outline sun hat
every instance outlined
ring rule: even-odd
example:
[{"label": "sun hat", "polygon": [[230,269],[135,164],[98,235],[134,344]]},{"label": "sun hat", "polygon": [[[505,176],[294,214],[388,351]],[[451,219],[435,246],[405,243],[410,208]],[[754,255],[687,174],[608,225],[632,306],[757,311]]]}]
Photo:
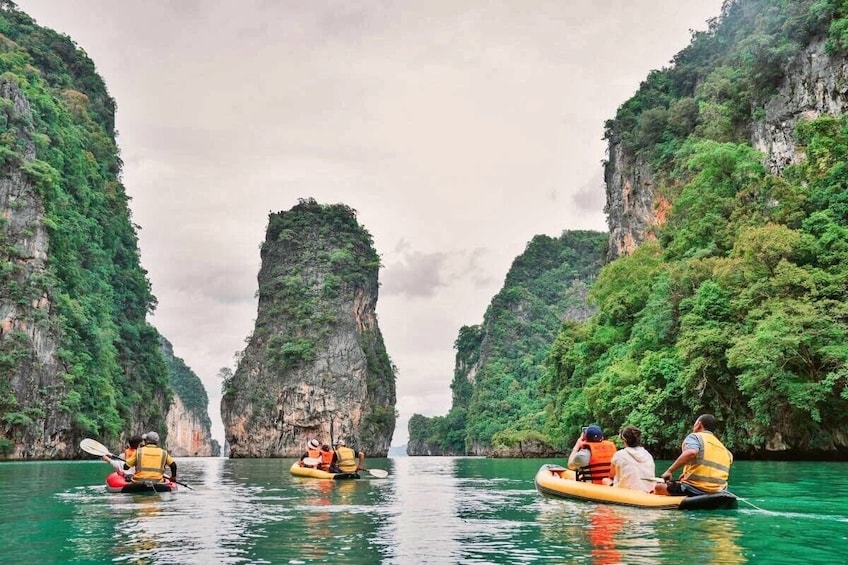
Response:
[{"label": "sun hat", "polygon": [[309,440],[308,444],[309,448],[314,449],[318,449],[320,446],[320,442],[319,444],[318,440],[313,438],[314,439]]},{"label": "sun hat", "polygon": [[344,446],[346,445],[344,440],[343,439],[339,439],[336,441],[336,445]]},{"label": "sun hat", "polygon": [[160,440],[159,435],[156,431],[151,431],[146,434],[146,442],[151,443],[158,444],[159,440]]}]

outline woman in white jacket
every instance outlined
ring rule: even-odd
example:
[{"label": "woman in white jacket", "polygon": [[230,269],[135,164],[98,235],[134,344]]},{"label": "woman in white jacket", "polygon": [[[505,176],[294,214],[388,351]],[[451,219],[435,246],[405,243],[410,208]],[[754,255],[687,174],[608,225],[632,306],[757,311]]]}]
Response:
[{"label": "woman in white jacket", "polygon": [[655,484],[652,480],[655,476],[655,464],[652,456],[641,444],[641,431],[633,426],[624,426],[620,432],[620,436],[626,446],[614,454],[611,460],[610,477],[613,486],[648,492],[652,492]]}]

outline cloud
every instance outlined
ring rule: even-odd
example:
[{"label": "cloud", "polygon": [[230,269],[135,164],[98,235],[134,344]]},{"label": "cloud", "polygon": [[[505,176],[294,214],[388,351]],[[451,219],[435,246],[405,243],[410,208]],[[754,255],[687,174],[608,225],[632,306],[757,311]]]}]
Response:
[{"label": "cloud", "polygon": [[434,296],[439,288],[446,286],[442,272],[448,255],[440,252],[424,253],[416,251],[407,251],[401,258],[401,260],[386,267],[382,276],[381,292],[385,295],[403,295],[410,298],[428,298]]}]

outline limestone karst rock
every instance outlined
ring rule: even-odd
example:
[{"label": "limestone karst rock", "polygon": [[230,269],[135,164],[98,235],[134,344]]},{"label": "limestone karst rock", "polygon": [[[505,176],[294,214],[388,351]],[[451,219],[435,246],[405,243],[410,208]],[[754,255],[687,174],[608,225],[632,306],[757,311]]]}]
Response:
[{"label": "limestone karst rock", "polygon": [[231,379],[223,384],[222,415],[230,457],[299,457],[311,437],[322,441],[343,438],[349,446],[364,450],[368,456],[386,456],[395,426],[395,375],[378,326],[375,310],[378,294],[379,259],[368,232],[357,223],[355,212],[345,205],[322,205],[306,199],[287,212],[271,213],[261,253],[262,262],[258,278],[258,311],[254,330]]}]

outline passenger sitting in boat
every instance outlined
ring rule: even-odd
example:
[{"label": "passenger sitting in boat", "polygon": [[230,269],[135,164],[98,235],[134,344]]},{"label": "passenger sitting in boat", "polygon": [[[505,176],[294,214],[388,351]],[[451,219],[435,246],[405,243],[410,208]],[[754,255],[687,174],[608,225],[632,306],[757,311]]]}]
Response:
[{"label": "passenger sitting in boat", "polygon": [[576,480],[602,484],[604,478],[609,478],[610,464],[613,455],[616,451],[615,443],[604,439],[603,430],[598,426],[594,424],[584,428],[573,448],[568,460],[568,468],[576,471]]},{"label": "passenger sitting in boat", "polygon": [[356,452],[351,448],[346,446],[344,440],[338,439],[336,443],[332,466],[336,468],[341,472],[346,473],[354,473],[364,468],[364,452],[360,451]]},{"label": "passenger sitting in boat", "polygon": [[[665,495],[686,496],[716,493],[726,489],[730,467],[733,461],[732,453],[712,434],[717,424],[716,418],[710,414],[702,414],[696,420],[693,426],[693,431],[683,441],[681,454],[661,476],[667,482],[655,485],[655,493]],[[683,471],[678,481],[673,480],[673,472],[683,466]]]},{"label": "passenger sitting in boat", "polygon": [[159,436],[157,432],[150,431],[146,435],[146,443],[137,450],[124,464],[125,472],[135,465],[136,471],[132,478],[133,483],[149,481],[160,482],[164,477],[164,467],[169,465],[171,472],[171,480],[175,481],[177,477],[177,465],[173,458],[163,449],[158,446]]},{"label": "passenger sitting in boat", "polygon": [[621,428],[620,437],[626,446],[614,454],[610,463],[609,481],[613,486],[648,492],[653,492],[654,484],[651,479],[655,477],[655,464],[652,456],[641,444],[641,432],[638,428],[629,425]]},{"label": "passenger sitting in boat", "polygon": [[319,469],[324,471],[331,472],[338,472],[331,469],[333,459],[335,454],[328,444],[322,444],[319,454],[320,462],[318,466]]},{"label": "passenger sitting in boat", "polygon": [[[137,435],[132,435],[127,441],[123,456],[123,459],[126,460],[133,456],[142,442],[142,437]],[[109,455],[103,455],[103,460],[110,463],[120,475],[127,475],[129,481],[129,477],[134,473],[134,468],[124,471],[124,462],[120,459],[114,459]]]},{"label": "passenger sitting in boat", "polygon": [[316,468],[316,465],[308,465],[304,463],[304,459],[308,458],[313,459],[320,459],[320,442],[314,438],[310,439],[307,445],[307,450],[300,458],[299,465],[302,467]]}]

